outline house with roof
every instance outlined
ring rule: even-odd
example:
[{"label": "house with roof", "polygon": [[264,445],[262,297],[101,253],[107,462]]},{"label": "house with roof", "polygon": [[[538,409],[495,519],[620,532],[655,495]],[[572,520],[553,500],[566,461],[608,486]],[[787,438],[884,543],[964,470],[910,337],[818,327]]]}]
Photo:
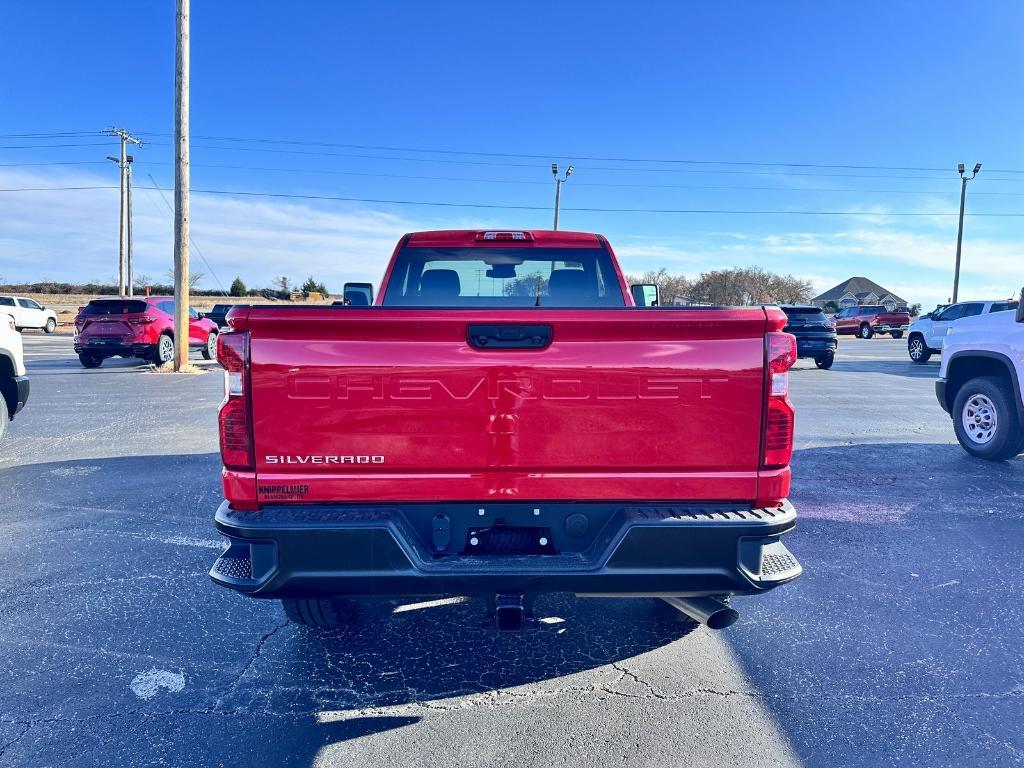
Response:
[{"label": "house with roof", "polygon": [[828,303],[833,303],[840,309],[864,305],[884,305],[888,311],[907,308],[907,301],[871,280],[864,277],[852,277],[837,285],[812,299],[810,303],[823,308]]}]

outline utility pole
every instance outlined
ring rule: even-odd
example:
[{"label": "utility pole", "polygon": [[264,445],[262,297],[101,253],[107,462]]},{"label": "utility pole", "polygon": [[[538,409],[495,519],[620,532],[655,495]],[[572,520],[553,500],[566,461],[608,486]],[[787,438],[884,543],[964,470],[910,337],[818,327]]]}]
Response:
[{"label": "utility pole", "polygon": [[119,234],[119,266],[118,270],[119,290],[119,295],[123,297],[125,293],[127,234],[128,229],[127,218],[128,213],[127,196],[128,158],[126,151],[126,147],[129,142],[142,146],[142,142],[123,128],[110,128],[102,133],[119,137],[120,141],[120,158],[107,158],[116,161],[120,168],[120,211]]},{"label": "utility pole", "polygon": [[127,219],[127,294],[130,298],[134,296],[133,243],[133,218],[132,195],[132,182],[131,163],[133,158],[130,154],[128,158],[127,189],[127,208],[128,212]]},{"label": "utility pole", "polygon": [[954,279],[952,299],[952,303],[957,303],[958,299],[958,286],[960,273],[961,257],[961,251],[965,205],[966,188],[968,181],[973,180],[977,175],[981,168],[981,163],[978,163],[974,166],[972,175],[968,178],[965,174],[965,164],[959,163],[957,169],[962,181],[959,216]]},{"label": "utility pole", "polygon": [[553,230],[557,231],[559,223],[560,199],[560,189],[562,185],[574,171],[574,168],[571,164],[566,170],[563,178],[559,179],[558,174],[558,167],[556,163],[552,163],[551,168],[556,184]]},{"label": "utility pole", "polygon": [[190,27],[189,12],[190,0],[176,0],[176,15],[175,121],[174,254],[174,282],[175,300],[174,325],[175,343],[174,370],[178,371],[187,364],[189,348],[189,304],[190,300],[189,269],[189,89]]}]

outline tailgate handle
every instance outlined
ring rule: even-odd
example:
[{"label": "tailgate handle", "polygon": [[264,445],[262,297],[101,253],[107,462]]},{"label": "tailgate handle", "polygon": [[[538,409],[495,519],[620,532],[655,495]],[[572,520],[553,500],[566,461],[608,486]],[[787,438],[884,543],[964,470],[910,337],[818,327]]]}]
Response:
[{"label": "tailgate handle", "polygon": [[552,341],[552,329],[550,325],[540,324],[504,325],[469,325],[467,331],[467,338],[469,345],[477,349],[545,349]]}]

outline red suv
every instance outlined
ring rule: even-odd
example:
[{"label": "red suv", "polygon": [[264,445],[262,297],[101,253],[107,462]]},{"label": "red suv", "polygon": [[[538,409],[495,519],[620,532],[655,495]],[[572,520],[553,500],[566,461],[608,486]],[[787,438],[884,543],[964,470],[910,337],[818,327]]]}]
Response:
[{"label": "red suv", "polygon": [[[76,332],[74,348],[83,366],[97,369],[107,357],[142,358],[159,364],[173,360],[175,342],[173,330],[174,298],[154,296],[150,297],[125,299],[121,298],[93,300],[81,310],[75,322]],[[201,350],[205,359],[212,359],[216,353],[217,326],[212,321],[202,318],[190,307],[189,312],[189,347]]]}]

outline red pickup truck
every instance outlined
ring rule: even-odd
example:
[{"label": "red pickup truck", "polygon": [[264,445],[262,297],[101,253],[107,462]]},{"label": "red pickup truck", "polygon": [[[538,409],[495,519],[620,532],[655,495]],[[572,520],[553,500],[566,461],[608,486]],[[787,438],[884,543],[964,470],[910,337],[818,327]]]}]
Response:
[{"label": "red pickup truck", "polygon": [[889,312],[883,305],[865,305],[841,310],[833,317],[837,334],[856,335],[867,340],[876,334],[890,334],[893,339],[900,339],[910,326],[910,315],[908,311]]},{"label": "red pickup truck", "polygon": [[782,311],[774,307],[635,307],[609,244],[600,235],[555,231],[511,232],[443,231],[406,234],[394,252],[373,306],[253,306],[231,309],[217,356],[226,371],[226,394],[219,417],[225,500],[215,514],[216,527],[230,542],[209,573],[215,583],[257,597],[282,599],[288,617],[307,625],[333,625],[347,620],[355,597],[482,595],[499,629],[529,624],[534,596],[553,591],[606,596],[659,596],[712,628],[730,625],[738,614],[726,604],[730,595],[760,593],[798,577],[802,567],[779,539],[796,525],[788,495],[795,412],[787,396],[789,370],[798,352]]}]

